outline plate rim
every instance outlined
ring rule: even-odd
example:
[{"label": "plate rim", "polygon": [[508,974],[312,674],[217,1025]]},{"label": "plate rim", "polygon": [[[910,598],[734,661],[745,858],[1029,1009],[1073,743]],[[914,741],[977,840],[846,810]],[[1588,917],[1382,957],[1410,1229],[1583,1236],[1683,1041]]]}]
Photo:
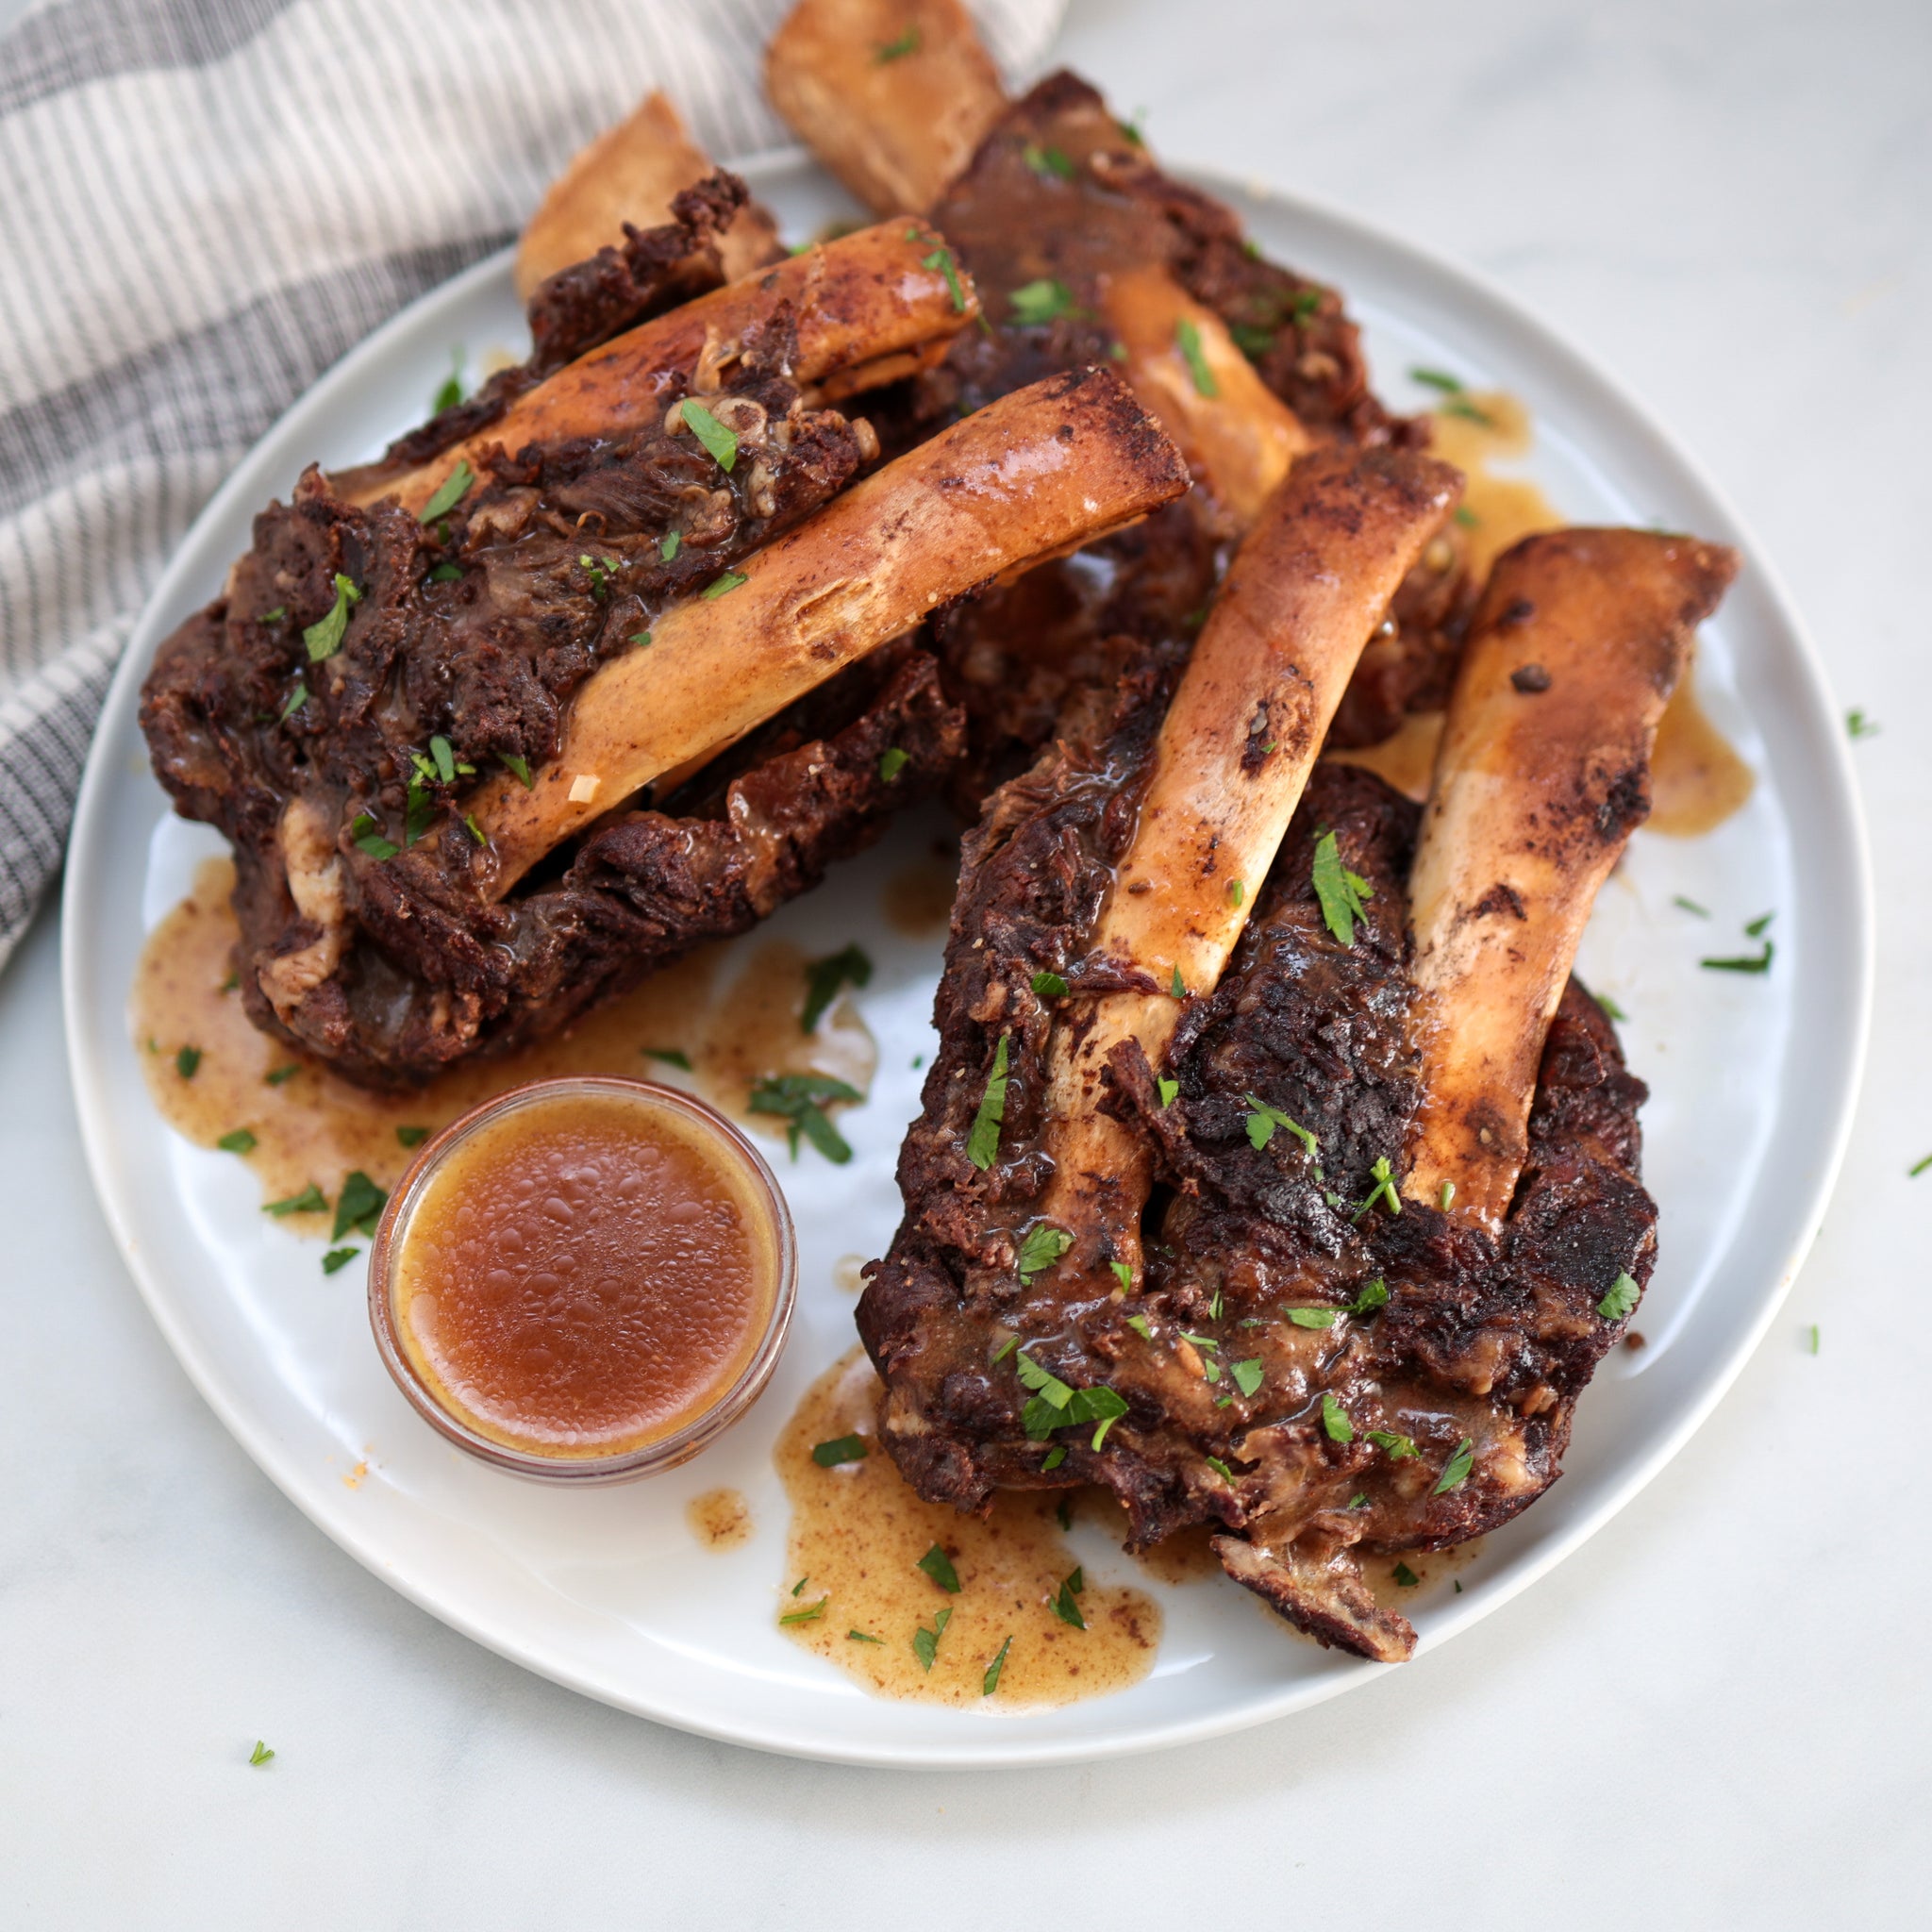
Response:
[{"label": "plate rim", "polygon": [[[139,613],[105,696],[75,801],[62,883],[61,994],[71,1088],[93,1193],[143,1304],[191,1384],[258,1468],[331,1541],[415,1607],[509,1661],[593,1700],[692,1734],[791,1757],[897,1769],[1017,1769],[1128,1756],[1224,1736],[1320,1704],[1396,1666],[1369,1664],[1261,1691],[1235,1709],[1141,1724],[1116,1736],[1025,1741],[1014,1723],[970,1745],[811,1739],[788,1728],[709,1721],[696,1711],[649,1706],[472,1613],[460,1598],[403,1573],[351,1534],[347,1519],[324,1513],[272,1434],[255,1426],[178,1316],[118,1194],[105,1056],[111,1046],[81,1024],[87,958],[105,910],[89,898],[97,848],[115,829],[105,807],[114,776],[108,744],[144,674],[159,615],[175,599],[203,528],[229,514],[254,454],[321,388],[355,379],[414,326],[420,312],[501,276],[514,245],[495,251],[418,297],[354,345],[290,405],[239,459],[184,533]],[[1593,1504],[1497,1578],[1434,1619],[1417,1652],[1432,1651],[1533,1585],[1624,1508],[1682,1449],[1729,1390],[1782,1307],[1826,1210],[1846,1154],[1864,1074],[1875,983],[1875,906],[1869,836],[1849,747],[1829,728],[1811,731],[1816,808],[1842,865],[1838,886],[1854,916],[1836,932],[1826,963],[1843,996],[1835,1012],[1839,1049],[1827,1119],[1814,1103],[1807,1119],[1817,1159],[1773,1275],[1670,1426],[1657,1429]],[[1538,354],[1595,407],[1612,411],[1690,485],[1749,563],[1774,617],[1790,639],[1806,725],[1828,727],[1837,711],[1820,652],[1771,557],[1706,470],[1646,407],[1524,302],[1475,269],[1339,205],[1208,163],[1170,159],[1171,174],[1229,199],[1276,205],[1291,217],[1417,265],[1483,310],[1487,321],[1535,344]],[[756,181],[813,165],[802,148],[788,145],[727,163]]]}]

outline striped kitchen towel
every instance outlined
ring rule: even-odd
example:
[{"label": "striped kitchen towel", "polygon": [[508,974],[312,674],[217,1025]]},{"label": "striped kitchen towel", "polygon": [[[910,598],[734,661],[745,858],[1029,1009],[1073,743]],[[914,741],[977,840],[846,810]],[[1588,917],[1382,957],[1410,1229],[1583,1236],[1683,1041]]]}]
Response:
[{"label": "striped kitchen towel", "polygon": [[[197,511],[249,445],[348,348],[401,306],[508,240],[565,158],[654,86],[671,94],[710,153],[746,154],[788,138],[761,97],[760,49],[791,0],[37,0],[0,40],[0,964],[5,962],[59,860],[87,745],[110,674],[145,597]],[[995,56],[1014,77],[1038,65],[1065,0],[973,0]]]}]

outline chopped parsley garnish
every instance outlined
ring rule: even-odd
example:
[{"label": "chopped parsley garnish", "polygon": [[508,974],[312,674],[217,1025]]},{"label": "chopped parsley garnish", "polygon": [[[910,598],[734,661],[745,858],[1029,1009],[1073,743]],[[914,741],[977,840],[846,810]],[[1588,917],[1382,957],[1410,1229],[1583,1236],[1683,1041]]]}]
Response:
[{"label": "chopped parsley garnish", "polygon": [[801,1576],[793,1586],[789,1593],[795,1599],[801,1596],[809,1580],[808,1574]]},{"label": "chopped parsley garnish", "polygon": [[1420,1453],[1414,1441],[1407,1435],[1382,1429],[1373,1429],[1366,1432],[1367,1440],[1389,1455],[1391,1459],[1398,1460],[1419,1457]]},{"label": "chopped parsley garnish", "polygon": [[1244,892],[1243,883],[1238,879],[1230,882],[1227,890],[1232,905],[1239,909],[1243,904]]},{"label": "chopped parsley garnish", "polygon": [[1460,526],[1470,528],[1477,526],[1480,520],[1476,513],[1466,506],[1459,504],[1452,513],[1454,522]]},{"label": "chopped parsley garnish", "polygon": [[466,459],[459,461],[432,495],[419,516],[419,523],[425,525],[434,525],[449,513],[469,491],[475,481],[475,474]]},{"label": "chopped parsley garnish", "polygon": [[1435,369],[1424,367],[1412,367],[1409,372],[1412,380],[1445,394],[1458,394],[1464,391],[1464,384],[1454,375]]},{"label": "chopped parsley garnish", "polygon": [[276,1754],[272,1748],[266,1746],[264,1741],[258,1739],[248,1760],[250,1766],[258,1766],[266,1763],[273,1759]]},{"label": "chopped parsley garnish", "polygon": [[669,529],[660,540],[658,547],[661,559],[666,562],[675,560],[681,547],[681,532],[676,529]]},{"label": "chopped parsley garnish", "polygon": [[281,621],[286,618],[287,612],[286,606],[278,606],[259,615],[257,622],[266,625]]},{"label": "chopped parsley garnish", "polygon": [[881,781],[890,783],[897,779],[900,774],[911,760],[911,755],[900,747],[890,747],[882,754],[877,770]]},{"label": "chopped parsley garnish", "polygon": [[1061,974],[1048,971],[1043,971],[1031,975],[1031,988],[1036,995],[1042,998],[1063,998],[1069,991],[1068,982]]},{"label": "chopped parsley garnish", "polygon": [[948,286],[955,312],[962,314],[967,311],[968,304],[951,249],[941,245],[922,258],[922,265],[929,269],[938,269],[942,275]]},{"label": "chopped parsley garnish", "polygon": [[437,777],[445,785],[454,783],[457,769],[452,747],[446,737],[437,733],[429,739],[429,747]]},{"label": "chopped parsley garnish", "polygon": [[[1141,1335],[1142,1339],[1151,1341],[1153,1339],[1149,1320],[1143,1315],[1137,1315],[1126,1318],[1127,1325]],[[1115,1264],[1117,1269],[1127,1267],[1124,1263]],[[1129,1285],[1124,1281],[1124,1286]]]},{"label": "chopped parsley garnish", "polygon": [[1061,1622],[1083,1631],[1088,1627],[1076,1601],[1077,1596],[1084,1591],[1084,1579],[1081,1568],[1077,1567],[1062,1582],[1058,1591],[1050,1603],[1055,1614]]},{"label": "chopped parsley garnish", "polygon": [[885,64],[906,57],[917,51],[921,47],[923,38],[920,26],[916,24],[909,26],[891,42],[882,44],[875,50],[874,58],[875,64]]},{"label": "chopped parsley garnish", "polygon": [[1932,1167],[1932,1154],[1928,1154],[1913,1164],[1908,1170],[1908,1177],[1915,1178]]},{"label": "chopped parsley garnish", "polygon": [[689,1056],[681,1050],[646,1046],[640,1049],[642,1056],[657,1061],[674,1066],[685,1071],[692,1071],[692,1063]]},{"label": "chopped parsley garnish", "polygon": [[338,1202],[330,1240],[339,1242],[351,1231],[358,1231],[374,1237],[376,1223],[388,1200],[388,1193],[360,1170],[352,1170],[346,1174]]},{"label": "chopped parsley garnish", "polygon": [[1022,1281],[1030,1281],[1033,1276],[1054,1266],[1073,1244],[1073,1236],[1061,1228],[1042,1223],[1029,1229],[1019,1248],[1017,1265]]},{"label": "chopped parsley garnish", "polygon": [[982,1683],[982,1696],[990,1697],[996,1691],[1012,1640],[1009,1633],[984,1673]]},{"label": "chopped parsley garnish", "polygon": [[273,1086],[279,1086],[294,1076],[300,1070],[299,1064],[293,1063],[270,1070],[264,1076],[264,1083]]},{"label": "chopped parsley garnish", "polygon": [[443,560],[432,567],[428,574],[428,580],[438,582],[448,582],[459,580],[462,575],[461,566],[453,560]]},{"label": "chopped parsley garnish", "polygon": [[1378,1157],[1371,1167],[1372,1191],[1357,1210],[1353,1219],[1359,1223],[1379,1201],[1385,1202],[1391,1216],[1399,1217],[1402,1210],[1400,1198],[1393,1181],[1391,1166],[1387,1157]]},{"label": "chopped parsley garnish", "polygon": [[1808,1352],[1814,1356],[1819,1355],[1821,1337],[1819,1324],[1811,1324],[1808,1329]]},{"label": "chopped parsley garnish", "polygon": [[1230,1373],[1242,1396],[1252,1398],[1258,1391],[1264,1378],[1264,1366],[1261,1358],[1251,1358],[1230,1364]]},{"label": "chopped parsley garnish", "polygon": [[932,1629],[921,1627],[916,1630],[912,1641],[912,1647],[924,1669],[929,1674],[935,1661],[939,1641],[950,1621],[952,1613],[951,1607],[937,1611]]},{"label": "chopped parsley garnish", "polygon": [[1459,1487],[1471,1473],[1474,1461],[1473,1439],[1465,1437],[1458,1443],[1431,1491],[1433,1495],[1444,1494]]},{"label": "chopped parsley garnish", "polygon": [[1440,1210],[1445,1213],[1449,1211],[1453,1206],[1456,1193],[1456,1183],[1452,1180],[1444,1180],[1439,1192],[1438,1206]]},{"label": "chopped parsley garnish", "polygon": [[1394,1566],[1391,1574],[1393,1581],[1401,1587],[1411,1588],[1419,1584],[1420,1578],[1405,1562],[1398,1560]]},{"label": "chopped parsley garnish", "polygon": [[1001,1034],[984,1093],[969,1134],[966,1151],[968,1161],[982,1172],[990,1169],[997,1153],[1008,1078],[1009,1035]]},{"label": "chopped parsley garnish", "polygon": [[431,1129],[425,1125],[398,1125],[394,1130],[397,1142],[406,1149],[414,1148],[429,1136]]},{"label": "chopped parsley garnish", "polygon": [[460,405],[464,399],[465,393],[461,378],[463,357],[461,349],[453,349],[451,355],[451,372],[435,392],[432,402],[432,413],[439,415]]},{"label": "chopped parsley garnish", "polygon": [[800,1023],[803,1033],[811,1034],[843,986],[848,985],[860,990],[870,982],[874,968],[868,955],[854,942],[833,955],[806,964],[807,991]]},{"label": "chopped parsley garnish", "polygon": [[282,708],[277,722],[284,723],[303,708],[309,695],[306,684],[298,682]]},{"label": "chopped parsley garnish", "polygon": [[252,1151],[258,1144],[257,1136],[250,1130],[242,1126],[220,1137],[215,1145],[221,1150],[243,1156]]},{"label": "chopped parsley garnish", "polygon": [[808,1074],[788,1074],[760,1081],[752,1091],[747,1103],[748,1110],[786,1120],[789,1150],[795,1161],[801,1135],[836,1165],[850,1162],[853,1150],[836,1129],[823,1108],[832,1101],[859,1102],[865,1097],[849,1084],[827,1075]]},{"label": "chopped parsley garnish", "polygon": [[1174,969],[1171,986],[1171,991],[1174,998],[1184,1000],[1188,997],[1187,989],[1177,963]]},{"label": "chopped parsley garnish", "polygon": [[1041,277],[1011,291],[1008,298],[1012,320],[1023,326],[1045,325],[1060,318],[1077,313],[1071,290],[1060,280]]},{"label": "chopped parsley garnish", "polygon": [[1171,1105],[1179,1092],[1179,1084],[1176,1080],[1161,1077],[1157,1079],[1157,1085],[1159,1106],[1163,1108]]},{"label": "chopped parsley garnish", "polygon": [[1275,338],[1274,329],[1247,323],[1234,323],[1229,325],[1229,331],[1238,347],[1252,359],[1258,359],[1267,355],[1274,345]]},{"label": "chopped parsley garnish", "polygon": [[1856,741],[1878,734],[1881,728],[1876,723],[1868,719],[1866,712],[1859,707],[1847,711],[1845,721],[1849,737]]},{"label": "chopped parsley garnish", "polygon": [[1608,995],[1599,993],[1593,996],[1601,1010],[1612,1021],[1619,1024],[1627,1023],[1628,1014]]},{"label": "chopped parsley garnish", "polygon": [[875,1635],[853,1628],[846,1633],[848,1641],[882,1645],[885,1640]]},{"label": "chopped parsley garnish", "polygon": [[1056,1429],[1094,1422],[1097,1425],[1090,1446],[1098,1452],[1112,1423],[1127,1412],[1126,1401],[1105,1383],[1077,1391],[1050,1373],[1022,1351],[1015,1357],[1015,1367],[1024,1387],[1035,1391],[1022,1411],[1023,1428],[1029,1441],[1046,1441]]},{"label": "chopped parsley garnish", "polygon": [[320,662],[334,655],[342,643],[351,606],[360,601],[361,593],[346,575],[337,573],[334,577],[335,600],[329,611],[321,619],[305,628],[303,636],[310,662]]},{"label": "chopped parsley garnish", "polygon": [[1763,941],[1762,953],[1754,956],[1707,957],[1702,958],[1699,963],[1705,969],[1757,974],[1768,974],[1774,958],[1774,942],[1768,938]]},{"label": "chopped parsley garnish", "polygon": [[820,1442],[810,1451],[813,1461],[821,1467],[829,1468],[865,1459],[869,1454],[869,1448],[864,1437],[855,1434]]},{"label": "chopped parsley garnish", "polygon": [[329,1204],[317,1185],[311,1182],[301,1193],[279,1201],[265,1204],[263,1211],[280,1217],[295,1213],[326,1212]]},{"label": "chopped parsley garnish", "polygon": [[1076,177],[1075,165],[1063,150],[1052,145],[1044,146],[1029,142],[1023,147],[1022,158],[1026,166],[1043,178],[1056,177],[1071,181]]},{"label": "chopped parsley garnish", "polygon": [[652,641],[652,633],[646,629],[630,635],[627,641],[635,647],[641,648],[649,646]]},{"label": "chopped parsley garnish", "polygon": [[1181,1339],[1197,1349],[1210,1351],[1219,1351],[1220,1344],[1217,1339],[1201,1334],[1183,1332]]},{"label": "chopped parsley garnish", "polygon": [[1674,905],[1698,917],[1707,919],[1711,916],[1708,908],[1682,894],[1677,894],[1673,897]]},{"label": "chopped parsley garnish", "polygon": [[1253,1148],[1259,1152],[1269,1145],[1277,1128],[1286,1129],[1300,1142],[1306,1155],[1314,1159],[1319,1149],[1315,1135],[1281,1110],[1271,1106],[1251,1093],[1243,1095],[1250,1108],[1245,1121],[1247,1136]]},{"label": "chopped parsley garnish", "polygon": [[1356,1492],[1349,1500],[1346,1508],[1352,1510],[1367,1506],[1369,1500],[1366,1492]]},{"label": "chopped parsley garnish", "polygon": [[1307,1329],[1325,1330],[1333,1327],[1341,1311],[1332,1307],[1285,1307],[1281,1311],[1291,1324]]},{"label": "chopped parsley garnish", "polygon": [[1364,916],[1364,902],[1374,897],[1373,888],[1363,876],[1347,868],[1341,861],[1335,832],[1327,829],[1317,840],[1313,853],[1312,880],[1329,933],[1344,946],[1353,946],[1356,922]]},{"label": "chopped parsley garnish", "polygon": [[1360,1316],[1387,1304],[1391,1297],[1384,1277],[1375,1277],[1367,1283],[1358,1292],[1349,1310],[1354,1315]]},{"label": "chopped parsley garnish", "polygon": [[1064,1444],[1054,1444],[1048,1451],[1041,1463],[1041,1472],[1049,1472],[1055,1470],[1065,1460],[1067,1452]]},{"label": "chopped parsley garnish", "polygon": [[183,1080],[193,1079],[204,1057],[202,1048],[192,1045],[183,1045],[175,1056],[175,1063],[177,1074]]},{"label": "chopped parsley garnish", "polygon": [[1063,1494],[1056,1505],[1056,1517],[1063,1532],[1071,1532],[1073,1518],[1071,1498]]},{"label": "chopped parsley garnish", "polygon": [[1628,1315],[1635,1307],[1640,1297],[1639,1286],[1628,1272],[1619,1274],[1610,1288],[1597,1304],[1597,1313],[1607,1321],[1620,1321]]},{"label": "chopped parsley garnish", "polygon": [[1774,918],[1774,912],[1768,912],[1746,924],[1743,929],[1748,938],[1757,939],[1762,937]]},{"label": "chopped parsley garnish", "polygon": [[321,1262],[322,1269],[325,1275],[332,1275],[357,1257],[361,1251],[354,1246],[342,1246],[330,1248],[323,1257]]},{"label": "chopped parsley garnish", "polygon": [[1231,1487],[1235,1486],[1237,1480],[1230,1467],[1221,1459],[1210,1456],[1205,1458],[1207,1465],[1224,1480]]},{"label": "chopped parsley garnish", "polygon": [[350,828],[353,841],[358,849],[379,861],[386,861],[395,857],[401,849],[382,834],[377,822],[370,813],[358,814]]},{"label": "chopped parsley garnish", "polygon": [[824,1616],[829,1602],[829,1594],[801,1608],[781,1614],[778,1621],[781,1627],[800,1624],[820,1619]]},{"label": "chopped parsley garnish", "polygon": [[1450,400],[1443,406],[1442,413],[1473,422],[1484,427],[1492,428],[1497,426],[1493,417],[1465,397],[1459,396]]},{"label": "chopped parsley garnish", "polygon": [[727,570],[704,590],[701,594],[704,599],[712,600],[721,597],[741,587],[749,580],[745,574],[735,571]]},{"label": "chopped parsley garnish", "polygon": [[1322,1424],[1325,1434],[1333,1441],[1345,1444],[1355,1441],[1355,1428],[1344,1408],[1332,1393],[1324,1392],[1322,1397],[1321,1407]]},{"label": "chopped parsley garnish", "polygon": [[915,1567],[927,1575],[938,1587],[950,1593],[958,1593],[961,1586],[955,1567],[946,1551],[936,1541],[918,1562]]},{"label": "chopped parsley garnish", "polygon": [[594,601],[601,603],[608,597],[609,581],[615,574],[615,567],[605,560],[587,554],[579,554],[578,564],[591,578],[591,593]]},{"label": "chopped parsley garnish", "polygon": [[1199,328],[1191,318],[1183,317],[1176,323],[1174,342],[1188,368],[1192,384],[1197,393],[1204,398],[1215,398],[1219,393],[1218,383],[1208,364],[1203,348]]},{"label": "chopped parsley garnish", "polygon": [[989,1359],[991,1364],[996,1364],[1016,1348],[1019,1341],[1018,1334],[1008,1334],[993,1351]]},{"label": "chopped parsley garnish", "polygon": [[1109,1268],[1116,1277],[1124,1293],[1130,1292],[1132,1288],[1133,1273],[1131,1264],[1125,1261],[1117,1260],[1109,1263]]},{"label": "chopped parsley garnish", "polygon": [[525,790],[533,790],[533,781],[526,758],[520,755],[498,753],[499,760],[518,780]]},{"label": "chopped parsley garnish", "polygon": [[737,459],[739,441],[736,433],[727,425],[720,422],[708,407],[688,397],[680,409],[682,420],[692,431],[699,441],[726,474],[732,473]]}]

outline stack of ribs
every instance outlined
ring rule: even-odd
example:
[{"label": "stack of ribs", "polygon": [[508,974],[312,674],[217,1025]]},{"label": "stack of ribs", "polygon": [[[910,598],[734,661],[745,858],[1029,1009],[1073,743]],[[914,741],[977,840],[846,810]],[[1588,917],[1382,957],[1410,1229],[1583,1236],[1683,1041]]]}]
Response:
[{"label": "stack of ribs", "polygon": [[[921,1495],[978,1510],[1000,1487],[1106,1485],[1140,1545],[1206,1524],[1226,1571],[1318,1640],[1385,1660],[1408,1655],[1415,1633],[1364,1581],[1362,1555],[1446,1547],[1509,1519],[1557,1477],[1577,1398],[1650,1277],[1657,1212],[1639,1177],[1641,1085],[1570,964],[1596,891],[1643,816],[1657,721],[1736,559],[1694,540],[1611,529],[1529,538],[1473,584],[1453,516],[1461,479],[1371,392],[1356,329],[1334,291],[1264,260],[1215,200],[1171,179],[1085,82],[1062,74],[1008,101],[958,0],[921,0],[909,52],[889,0],[804,0],[769,49],[772,97],[880,223],[788,258],[740,181],[710,167],[656,97],[575,164],[524,240],[533,355],[358,470],[309,474],[262,517],[223,595],[161,647],[142,713],[158,771],[184,813],[220,825],[237,850],[241,990],[255,1023],[370,1085],[404,1084],[545,1034],[703,941],[743,932],[921,796],[942,792],[971,823],[938,1002],[941,1043],[899,1164],[906,1218],[859,1302],[859,1330],[884,1382],[881,1439]],[[1319,753],[1387,738],[1407,712],[1449,708],[1427,805]],[[613,208],[671,216],[611,233]]]}]

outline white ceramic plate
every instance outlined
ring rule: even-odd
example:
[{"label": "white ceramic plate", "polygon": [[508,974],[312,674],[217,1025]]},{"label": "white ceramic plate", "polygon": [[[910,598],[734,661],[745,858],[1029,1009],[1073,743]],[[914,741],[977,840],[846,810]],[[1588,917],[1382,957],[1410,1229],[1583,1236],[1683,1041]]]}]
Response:
[{"label": "white ceramic plate", "polygon": [[[222,841],[171,817],[136,730],[138,690],[158,639],[218,590],[260,503],[288,491],[302,464],[360,461],[422,415],[457,343],[477,358],[525,340],[505,253],[428,295],[354,351],[274,428],[206,508],[144,612],[109,695],[79,802],[67,874],[64,974],[72,1063],[82,1126],[102,1202],[155,1319],[208,1401],[271,1478],[344,1549],[435,1616],[531,1669],[613,1705],[693,1731],[800,1756],[884,1764],[1040,1765],[1191,1740],[1290,1712],[1364,1681],[1378,1667],[1314,1647],[1220,1581],[1162,1590],[1167,1629],[1152,1676],[1125,1693],[1025,1716],[875,1700],[775,1628],[788,1516],[770,1445],[806,1384],[853,1342],[852,1297],[833,1281],[841,1256],[881,1253],[898,1216],[891,1163],[916,1098],[940,947],[897,937],[879,915],[882,883],[932,827],[906,826],[769,927],[820,952],[858,938],[879,964],[860,1007],[880,1045],[880,1071],[868,1106],[848,1117],[854,1163],[779,1165],[799,1226],[802,1266],[798,1321],[774,1383],[753,1416],[695,1463],[652,1482],[572,1495],[528,1486],[464,1459],[413,1416],[382,1371],[367,1327],[360,1266],[325,1278],[316,1248],[264,1217],[245,1166],[178,1140],[155,1114],[128,1034],[126,1000],[144,930],[187,891],[194,863]],[[1382,394],[1399,408],[1425,402],[1405,372],[1434,364],[1523,397],[1539,433],[1525,468],[1577,522],[1660,522],[1740,545],[1747,566],[1702,645],[1700,686],[1709,711],[1760,774],[1752,804],[1711,837],[1686,843],[1641,834],[1589,930],[1581,968],[1632,1016],[1624,1037],[1654,1096],[1645,1114],[1647,1180],[1662,1205],[1661,1260],[1643,1309],[1644,1351],[1614,1354],[1583,1402],[1564,1479],[1459,1574],[1422,1590],[1412,1610],[1423,1648],[1438,1645],[1540,1576],[1641,1489],[1708,1411],[1765,1329],[1810,1243],[1843,1148],[1868,1026],[1872,906],[1861,828],[1836,707],[1773,571],[1711,486],[1636,407],[1515,306],[1472,278],[1339,214],[1212,179],[1272,255],[1338,285],[1363,324]],[[793,155],[747,169],[794,236],[844,210],[824,180]],[[724,1556],[697,1547],[683,1510],[697,1491],[728,1483],[750,1495],[757,1535]],[[1699,971],[1696,959],[1774,908],[1776,963],[1765,978]],[[1079,1557],[1100,1576],[1140,1574],[1095,1531],[1075,1531]],[[1680,892],[1712,908],[1707,925],[1673,906]]]}]

